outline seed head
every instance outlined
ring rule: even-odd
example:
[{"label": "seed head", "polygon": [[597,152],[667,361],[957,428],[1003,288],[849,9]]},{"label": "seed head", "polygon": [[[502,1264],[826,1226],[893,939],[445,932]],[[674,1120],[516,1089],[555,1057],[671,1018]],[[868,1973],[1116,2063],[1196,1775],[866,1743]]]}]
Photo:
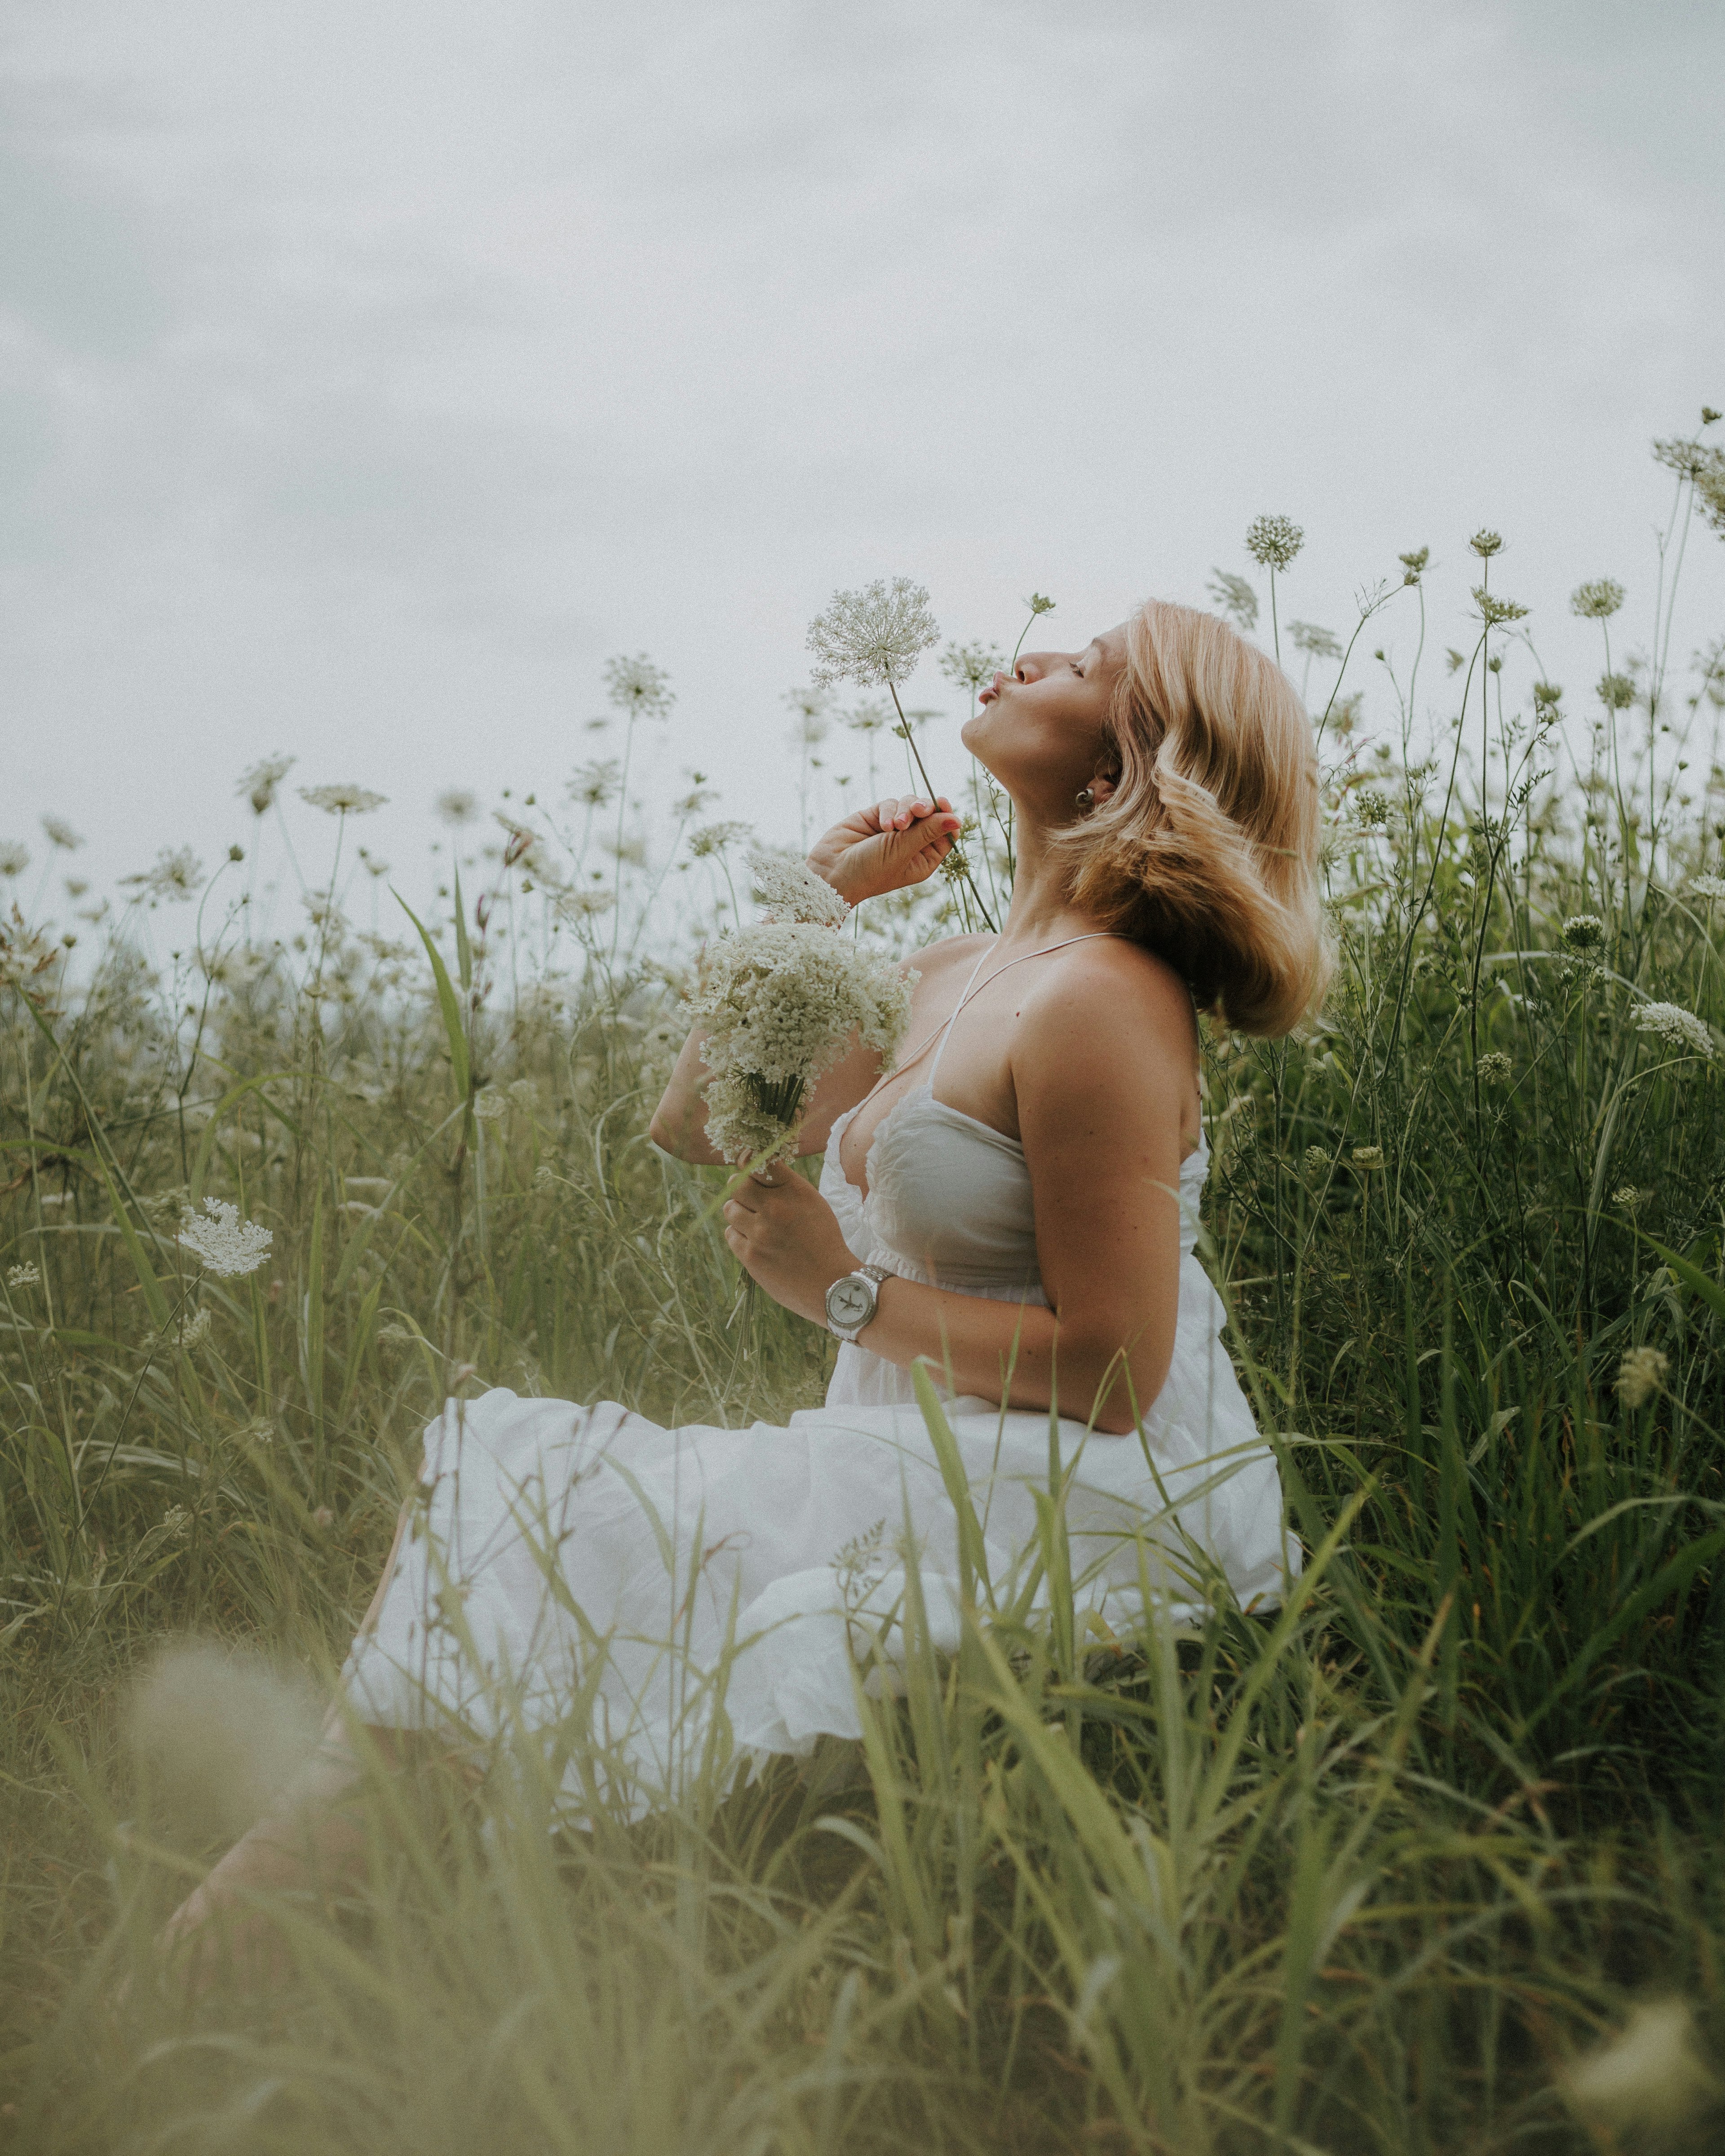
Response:
[{"label": "seed head", "polygon": [[1308,1175],[1317,1178],[1327,1173],[1331,1165],[1331,1156],[1323,1147],[1314,1145],[1307,1148],[1303,1155],[1303,1165]]},{"label": "seed head", "polygon": [[1639,1409],[1662,1385],[1669,1367],[1668,1358],[1658,1349],[1645,1345],[1630,1349],[1621,1359],[1615,1388],[1624,1407],[1632,1410]]},{"label": "seed head", "polygon": [[572,800],[595,809],[607,805],[616,794],[619,783],[620,766],[616,759],[608,758],[594,761],[578,767],[568,783],[567,790]]},{"label": "seed head", "polygon": [[1389,821],[1393,808],[1389,798],[1377,788],[1366,787],[1359,789],[1353,794],[1352,805],[1356,822],[1363,829],[1380,828]]},{"label": "seed head", "polygon": [[10,879],[22,875],[29,865],[31,856],[28,848],[19,843],[12,841],[0,841],[0,876]]},{"label": "seed head", "polygon": [[223,1277],[239,1277],[253,1272],[266,1262],[274,1235],[268,1229],[242,1219],[235,1204],[208,1197],[204,1202],[206,1217],[201,1218],[189,1208],[183,1210],[177,1244],[191,1251],[209,1271]]},{"label": "seed head", "polygon": [[837,592],[828,606],[809,626],[808,647],[817,660],[812,674],[817,685],[828,687],[845,679],[865,687],[900,685],[912,674],[922,652],[938,641],[927,588],[908,578],[896,578],[889,584],[879,578],[860,590]]},{"label": "seed head", "polygon": [[83,839],[66,820],[49,814],[41,818],[42,828],[51,845],[69,851],[75,850],[84,844]]},{"label": "seed head", "polygon": [[1633,705],[1635,698],[1635,686],[1632,678],[1621,673],[1611,672],[1602,675],[1597,685],[1597,692],[1603,704],[1611,711],[1625,710]]},{"label": "seed head", "polygon": [[957,687],[969,689],[973,693],[1004,666],[1004,655],[996,645],[983,642],[960,643],[949,643],[939,659],[940,671]]},{"label": "seed head", "polygon": [[1416,584],[1430,561],[1430,547],[1423,547],[1399,555],[1398,558],[1404,567],[1404,584]]},{"label": "seed head", "polygon": [[1265,515],[1255,518],[1246,533],[1245,543],[1247,552],[1260,565],[1273,571],[1288,569],[1303,546],[1304,530],[1284,515]]},{"label": "seed head", "polygon": [[1611,1194],[1611,1203],[1621,1209],[1633,1214],[1644,1204],[1645,1194],[1635,1186],[1625,1185],[1619,1188]]},{"label": "seed head", "polygon": [[1245,634],[1255,629],[1260,611],[1257,593],[1248,580],[1234,573],[1218,568],[1214,570],[1206,590],[1219,608]]},{"label": "seed head", "polygon": [[1602,945],[1604,938],[1604,924],[1599,916],[1590,913],[1567,917],[1563,923],[1561,933],[1563,942],[1573,951],[1584,952],[1595,950]]},{"label": "seed head", "polygon": [[1484,585],[1473,588],[1472,594],[1482,620],[1488,628],[1524,618],[1529,610],[1524,606],[1491,593]]},{"label": "seed head", "polygon": [[1563,692],[1560,685],[1543,680],[1534,683],[1532,689],[1532,695],[1536,708],[1543,711],[1552,711],[1560,703]]},{"label": "seed head", "polygon": [[1351,1156],[1352,1163],[1356,1168],[1369,1171],[1381,1168],[1384,1165],[1384,1154],[1381,1147],[1374,1144],[1352,1147]]},{"label": "seed head", "polygon": [[1572,593],[1570,603],[1572,613],[1582,619],[1608,619],[1620,608],[1625,598],[1625,588],[1614,579],[1602,578],[1584,583]]},{"label": "seed head", "polygon": [[1508,1081],[1512,1067],[1510,1057],[1502,1051],[1490,1051],[1480,1056],[1476,1065],[1476,1070],[1481,1081],[1487,1084],[1500,1084]]},{"label": "seed head", "polygon": [[274,803],[280,785],[297,759],[290,756],[277,756],[261,760],[242,776],[236,790],[240,798],[248,799],[255,815],[263,816]]},{"label": "seed head", "polygon": [[438,816],[448,827],[457,828],[470,824],[479,816],[480,806],[476,795],[467,788],[452,788],[444,792],[437,798],[434,806]]},{"label": "seed head", "polygon": [[1033,617],[1054,610],[1056,605],[1055,599],[1034,592],[1024,603]]},{"label": "seed head", "polygon": [[1482,559],[1488,559],[1502,549],[1504,542],[1501,536],[1494,531],[1483,528],[1473,535],[1468,542],[1471,550]]}]

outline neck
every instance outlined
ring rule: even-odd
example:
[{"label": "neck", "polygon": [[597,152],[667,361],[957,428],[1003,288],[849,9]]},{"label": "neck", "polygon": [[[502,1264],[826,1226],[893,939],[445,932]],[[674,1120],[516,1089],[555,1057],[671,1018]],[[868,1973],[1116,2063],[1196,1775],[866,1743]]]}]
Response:
[{"label": "neck", "polygon": [[1004,947],[1034,948],[1096,931],[1100,924],[1073,905],[1066,893],[1065,865],[1057,860],[1050,845],[1050,831],[1019,810],[1015,871],[1010,906],[999,940]]}]

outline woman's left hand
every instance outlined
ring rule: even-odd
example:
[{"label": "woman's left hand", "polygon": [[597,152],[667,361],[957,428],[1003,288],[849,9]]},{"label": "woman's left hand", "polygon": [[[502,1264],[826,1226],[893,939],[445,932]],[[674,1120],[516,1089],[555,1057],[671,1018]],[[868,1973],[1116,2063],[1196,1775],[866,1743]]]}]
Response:
[{"label": "woman's left hand", "polygon": [[776,1302],[819,1325],[826,1323],[824,1294],[834,1281],[854,1270],[857,1261],[845,1243],[832,1209],[813,1185],[782,1161],[762,1173],[771,1177],[768,1183],[745,1174],[722,1209],[726,1243],[751,1276]]}]

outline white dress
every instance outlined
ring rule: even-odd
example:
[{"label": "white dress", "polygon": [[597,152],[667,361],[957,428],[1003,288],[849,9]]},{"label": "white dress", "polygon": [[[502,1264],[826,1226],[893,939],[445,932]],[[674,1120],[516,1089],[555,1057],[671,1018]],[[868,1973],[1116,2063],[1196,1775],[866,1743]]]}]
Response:
[{"label": "white dress", "polygon": [[[841,1344],[824,1406],[793,1414],[788,1426],[661,1428],[608,1400],[588,1408],[495,1389],[469,1403],[450,1399],[424,1435],[424,1502],[372,1630],[355,1641],[342,1681],[362,1718],[387,1727],[445,1728],[482,1748],[523,1731],[552,1746],[570,1805],[579,1815],[598,1800],[633,1815],[674,1799],[691,1775],[774,1754],[806,1755],[820,1735],[858,1736],[857,1678],[876,1694],[901,1656],[907,1562],[916,1565],[932,1644],[950,1652],[959,1639],[960,1579],[956,1512],[910,1373],[850,1343]],[[1285,1526],[1278,1475],[1218,1336],[1223,1306],[1194,1253],[1208,1153],[1202,1144],[1180,1169],[1181,1250],[1178,1324],[1170,1371],[1139,1435],[1086,1431],[1051,1417],[963,1395],[943,1403],[982,1534],[983,1609],[1004,1609],[1037,1574],[1037,1491],[1047,1492],[1057,1455],[1080,1625],[1102,1638],[1143,1625],[1145,1584],[1161,1619],[1189,1625],[1224,1591],[1249,1611],[1274,1606],[1300,1558]],[[939,1055],[927,1081],[897,1101],[875,1131],[863,1196],[844,1176],[839,1144],[854,1110],[834,1126],[819,1183],[855,1255],[904,1278],[993,1299],[1046,1306],[1037,1267],[1029,1175],[1019,1143],[935,1097]]]}]

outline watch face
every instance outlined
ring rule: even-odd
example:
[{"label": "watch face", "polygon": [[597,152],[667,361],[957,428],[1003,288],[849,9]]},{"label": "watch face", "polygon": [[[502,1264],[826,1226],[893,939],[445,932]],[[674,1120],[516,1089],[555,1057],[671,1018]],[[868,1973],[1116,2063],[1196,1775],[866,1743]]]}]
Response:
[{"label": "watch face", "polygon": [[860,1324],[871,1313],[875,1300],[868,1283],[854,1276],[845,1276],[828,1291],[826,1306],[829,1318],[835,1324],[850,1326]]}]

